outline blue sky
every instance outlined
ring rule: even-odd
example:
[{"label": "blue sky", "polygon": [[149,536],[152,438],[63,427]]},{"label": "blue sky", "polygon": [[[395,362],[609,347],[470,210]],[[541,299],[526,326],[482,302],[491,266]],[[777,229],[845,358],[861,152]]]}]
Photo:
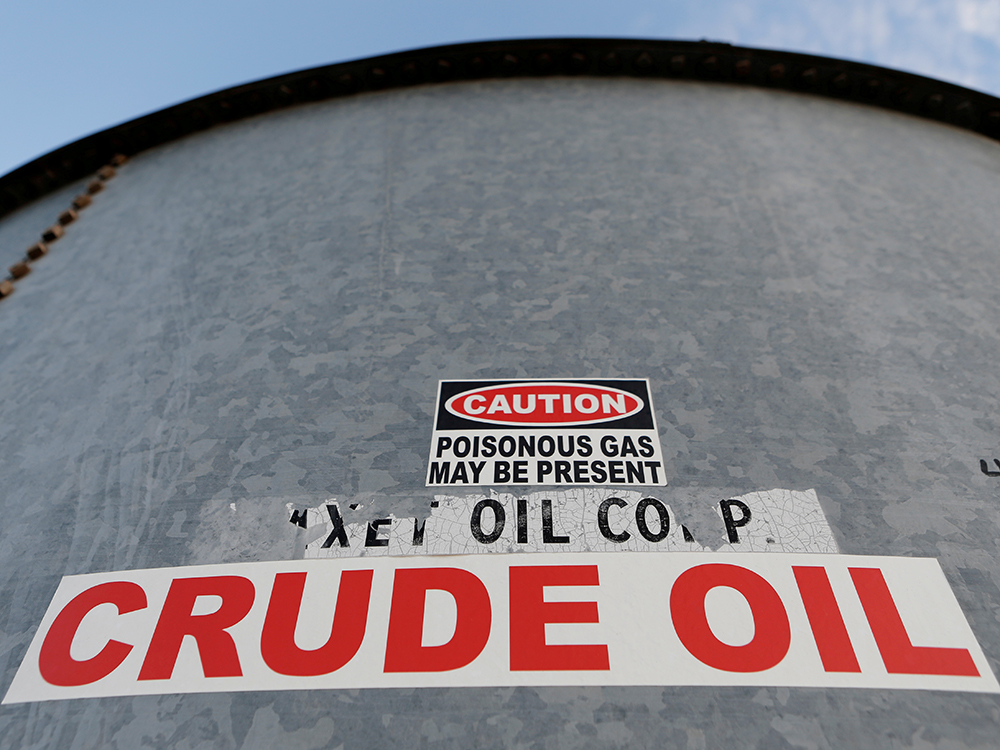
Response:
[{"label": "blue sky", "polygon": [[698,2],[635,0],[507,0],[501,3],[472,0],[424,0],[420,3],[391,0],[338,1],[176,0],[155,3],[148,0],[1,0],[0,17],[0,175],[69,141],[140,115],[218,89],[288,71],[413,47],[492,38],[568,36],[638,37],[721,40],[744,45],[788,49],[859,60],[921,73],[1000,95],[1000,0],[797,0],[705,0]]}]

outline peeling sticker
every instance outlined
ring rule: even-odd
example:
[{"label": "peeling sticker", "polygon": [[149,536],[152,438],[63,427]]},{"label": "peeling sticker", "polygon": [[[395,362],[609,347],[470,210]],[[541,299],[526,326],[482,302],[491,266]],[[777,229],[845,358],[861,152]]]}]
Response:
[{"label": "peeling sticker", "polygon": [[334,499],[310,509],[289,509],[289,522],[306,530],[305,558],[537,552],[705,551],[709,550],[828,553],[840,552],[814,490],[769,490],[721,500],[715,508],[719,523],[714,538],[697,540],[663,497],[633,491],[583,488],[535,492],[521,496],[500,492],[462,497],[438,494],[430,504],[429,515],[423,518],[389,516],[357,522],[346,522],[340,503]]}]

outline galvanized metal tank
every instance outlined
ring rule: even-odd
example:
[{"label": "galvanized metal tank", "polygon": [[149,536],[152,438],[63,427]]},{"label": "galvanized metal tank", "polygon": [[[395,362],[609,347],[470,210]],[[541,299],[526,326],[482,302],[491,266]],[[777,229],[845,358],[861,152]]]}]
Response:
[{"label": "galvanized metal tank", "polygon": [[[946,84],[853,63],[710,44],[565,40],[482,44],[407,53],[274,79],[191,102],[81,141],[3,178],[0,246],[8,266],[67,210],[114,154],[124,154],[44,254],[23,267],[0,303],[0,562],[2,681],[7,692],[63,575],[301,559],[319,537],[292,520],[334,498],[353,524],[392,516],[427,518],[437,489],[425,486],[439,380],[647,378],[669,485],[643,490],[668,504],[698,543],[714,550],[728,543],[718,502],[761,491],[814,489],[840,554],[936,558],[994,674],[1000,659],[1000,422],[998,212],[1000,208],[1000,101]],[[275,691],[263,682],[246,691],[32,701],[0,707],[1,747],[324,748],[351,747],[995,747],[1000,745],[1000,700],[994,692],[676,683],[666,673],[661,686],[579,684],[442,687],[430,676],[416,687]],[[460,487],[448,494],[476,498],[487,490]]]}]

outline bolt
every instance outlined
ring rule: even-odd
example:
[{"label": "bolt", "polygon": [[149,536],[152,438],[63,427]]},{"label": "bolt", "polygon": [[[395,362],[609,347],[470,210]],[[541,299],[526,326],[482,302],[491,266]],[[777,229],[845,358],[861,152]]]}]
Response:
[{"label": "bolt", "polygon": [[[353,75],[349,73],[344,73],[338,77],[338,84],[342,91],[353,91],[357,86],[357,81]],[[319,87],[317,92],[312,95],[316,96],[322,94],[322,87]],[[309,84],[312,91],[313,84],[319,82],[313,81]]]},{"label": "bolt", "polygon": [[26,255],[29,260],[34,261],[42,257],[48,252],[48,248],[46,244],[42,242],[38,242],[30,247],[26,252]]},{"label": "bolt", "polygon": [[477,55],[468,60],[466,67],[469,73],[473,77],[481,77],[486,74],[487,65],[483,57]]},{"label": "bolt", "polygon": [[745,78],[749,76],[751,72],[751,61],[748,59],[741,59],[734,64],[734,72],[737,78]]},{"label": "bolt", "polygon": [[849,87],[850,83],[849,76],[845,73],[840,73],[831,80],[831,84],[833,88],[839,91],[844,91]]},{"label": "bolt", "polygon": [[58,221],[63,227],[75,221],[78,217],[77,212],[73,209],[69,209],[59,214]]},{"label": "bolt", "polygon": [[676,55],[671,57],[670,64],[671,72],[680,73],[685,69],[686,59],[684,55]]},{"label": "bolt", "polygon": [[14,286],[12,282],[8,280],[2,280],[0,283],[0,298],[6,297],[13,293],[14,289]]},{"label": "bolt", "polygon": [[587,56],[581,52],[573,52],[569,58],[569,67],[571,72],[576,73],[582,72],[586,69],[588,61]]},{"label": "bolt", "polygon": [[713,55],[706,58],[702,61],[702,65],[703,69],[707,72],[712,73],[716,72],[719,68],[719,62],[717,57]]},{"label": "bolt", "polygon": [[955,113],[958,120],[961,124],[970,125],[975,121],[975,113],[971,101],[965,100],[956,106]]},{"label": "bolt", "polygon": [[808,86],[814,86],[818,79],[818,70],[814,67],[807,69],[801,73],[800,77],[803,83]]},{"label": "bolt", "polygon": [[92,204],[92,198],[86,194],[82,194],[75,197],[72,203],[73,208],[80,210]]},{"label": "bolt", "polygon": [[415,62],[411,60],[406,62],[400,66],[400,75],[407,82],[412,83],[416,81],[419,75],[419,71]]},{"label": "bolt", "polygon": [[601,65],[603,69],[609,72],[613,72],[618,71],[621,67],[621,61],[617,53],[613,52],[608,52],[601,60]]},{"label": "bolt", "polygon": [[535,68],[538,73],[547,73],[552,67],[552,57],[547,53],[539,53],[535,59]]},{"label": "bolt", "polygon": [[433,69],[435,77],[439,79],[444,79],[450,77],[452,74],[453,65],[448,59],[440,58],[435,61]]},{"label": "bolt", "polygon": [[118,153],[120,154],[116,154],[111,158],[110,163],[113,166],[118,167],[124,164],[128,160],[125,155]]},{"label": "bolt", "polygon": [[89,195],[93,195],[99,192],[105,188],[102,182],[95,180],[88,184],[87,188],[87,192]]},{"label": "bolt", "polygon": [[[103,167],[97,173],[99,180],[106,181],[112,178],[116,175],[116,171],[113,166],[108,165]],[[225,101],[222,105],[226,105]]]},{"label": "bolt", "polygon": [[925,102],[925,107],[929,112],[938,113],[942,109],[944,101],[943,95],[939,94],[933,94],[928,96]]},{"label": "bolt", "polygon": [[650,70],[654,63],[652,56],[647,52],[642,52],[634,59],[634,64],[637,69],[644,72]]},{"label": "bolt", "polygon": [[509,74],[513,73],[517,68],[519,64],[519,59],[514,55],[509,53],[504,55],[501,61],[501,68],[504,73]]},{"label": "bolt", "polygon": [[778,63],[770,66],[768,70],[768,78],[772,81],[777,82],[784,78],[785,72],[785,65]]},{"label": "bolt", "polygon": [[25,262],[20,262],[10,267],[9,270],[11,277],[16,280],[22,278],[31,272],[30,266]]},{"label": "bolt", "polygon": [[44,242],[49,243],[56,241],[64,235],[64,230],[63,226],[56,224],[49,228],[41,235]]}]

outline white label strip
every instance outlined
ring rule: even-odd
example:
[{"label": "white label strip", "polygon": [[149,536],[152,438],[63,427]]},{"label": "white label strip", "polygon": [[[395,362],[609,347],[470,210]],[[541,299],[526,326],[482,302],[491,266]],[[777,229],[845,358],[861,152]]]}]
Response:
[{"label": "white label strip", "polygon": [[384,558],[256,563],[129,571],[64,577],[3,701],[10,703],[87,697],[258,690],[546,685],[742,685],[882,688],[999,692],[997,682],[935,559],[848,556],[638,552],[630,555],[589,554],[480,555],[443,558]]},{"label": "white label strip", "polygon": [[662,492],[651,494],[605,488],[543,491],[520,496],[507,493],[461,497],[438,495],[427,519],[387,517],[360,523],[349,522],[349,508],[333,499],[315,508],[290,512],[311,538],[305,549],[305,558],[537,552],[705,551],[717,546],[726,551],[755,551],[837,553],[838,547],[814,491],[770,490],[721,500],[714,506],[719,522],[713,538],[697,540],[675,514]]}]

